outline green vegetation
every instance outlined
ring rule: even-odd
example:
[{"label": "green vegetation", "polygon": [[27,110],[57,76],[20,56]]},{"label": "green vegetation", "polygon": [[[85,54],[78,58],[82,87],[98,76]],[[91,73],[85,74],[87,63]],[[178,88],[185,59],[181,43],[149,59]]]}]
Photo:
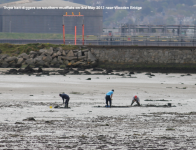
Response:
[{"label": "green vegetation", "polygon": [[[35,40],[42,39],[50,39],[57,40],[62,39],[63,41],[63,34],[53,33],[2,33],[1,31],[0,35],[0,39],[29,39],[27,40],[33,39],[37,39]],[[90,35],[86,35],[85,38],[85,40],[96,40],[97,38],[97,36]],[[75,35],[67,34],[66,34],[65,38],[70,40],[75,38]],[[82,39],[82,35],[77,35],[77,39]]]},{"label": "green vegetation", "polygon": [[[0,39],[63,39],[63,34],[59,34],[47,33],[0,33]],[[72,39],[73,37],[74,39],[74,35],[66,34],[66,38]],[[79,35],[78,37],[80,37]]]},{"label": "green vegetation", "polygon": [[27,53],[28,55],[30,51],[38,51],[38,50],[46,48],[47,49],[51,47],[55,48],[60,47],[62,47],[63,50],[71,50],[76,49],[79,47],[72,45],[62,45],[64,44],[60,45],[50,44],[51,43],[43,44],[37,43],[33,44],[17,45],[6,43],[4,44],[0,44],[0,49],[2,52],[2,54],[7,54],[11,56],[17,56],[22,53]]}]

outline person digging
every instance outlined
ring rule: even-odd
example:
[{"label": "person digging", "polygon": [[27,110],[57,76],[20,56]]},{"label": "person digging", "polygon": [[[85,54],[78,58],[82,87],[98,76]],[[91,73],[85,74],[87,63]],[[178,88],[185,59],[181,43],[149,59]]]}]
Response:
[{"label": "person digging", "polygon": [[[107,107],[111,107],[112,102],[112,98],[114,91],[113,89],[107,93],[105,98],[106,100],[106,107]],[[109,106],[108,105],[108,101],[110,104]]]},{"label": "person digging", "polygon": [[68,105],[70,98],[67,94],[59,94],[59,96],[62,98],[63,102],[64,105],[64,98],[66,100],[65,103],[65,108],[68,108]]},{"label": "person digging", "polygon": [[138,96],[134,96],[132,100],[131,107],[135,101],[136,102],[138,106],[142,106],[140,104],[140,100]]}]

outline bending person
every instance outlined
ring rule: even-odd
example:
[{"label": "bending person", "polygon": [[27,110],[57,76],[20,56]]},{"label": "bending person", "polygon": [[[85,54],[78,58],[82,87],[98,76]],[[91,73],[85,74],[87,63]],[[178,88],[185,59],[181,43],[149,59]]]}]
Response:
[{"label": "bending person", "polygon": [[134,96],[132,100],[131,107],[133,103],[136,102],[139,107],[140,105],[140,100],[138,96]]},{"label": "bending person", "polygon": [[60,97],[62,97],[63,103],[64,105],[64,98],[66,100],[65,103],[65,108],[68,108],[68,105],[70,98],[67,94],[59,94]]},{"label": "bending person", "polygon": [[112,103],[113,102],[111,102],[114,90],[113,89],[107,93],[105,98],[106,100],[106,107],[108,107],[108,101],[110,104],[110,108]]}]

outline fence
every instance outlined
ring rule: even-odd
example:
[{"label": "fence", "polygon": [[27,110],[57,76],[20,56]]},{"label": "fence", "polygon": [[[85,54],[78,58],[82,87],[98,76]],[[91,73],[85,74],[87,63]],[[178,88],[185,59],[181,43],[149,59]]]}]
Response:
[{"label": "fence", "polygon": [[[99,36],[93,35],[85,35],[84,39],[84,45],[122,45],[129,46],[133,45],[144,46],[196,46],[196,37],[184,36],[132,36],[124,35],[126,36],[116,35],[97,35]],[[31,43],[46,43],[59,44],[63,44],[63,41],[62,34],[56,35],[52,34],[51,36],[49,33],[47,37],[44,33],[45,38],[41,38],[44,37],[39,35],[41,34],[34,34],[34,36],[24,36],[26,38],[22,38],[22,34],[15,38],[9,39],[3,39],[1,35],[0,42],[1,43],[24,44]],[[75,44],[75,40],[73,35],[66,35],[66,44],[69,45],[73,45]],[[82,39],[82,35],[78,35],[76,41],[77,45],[81,45],[83,44]],[[13,33],[13,35],[15,34],[17,33]],[[11,35],[8,37],[12,37]]]}]

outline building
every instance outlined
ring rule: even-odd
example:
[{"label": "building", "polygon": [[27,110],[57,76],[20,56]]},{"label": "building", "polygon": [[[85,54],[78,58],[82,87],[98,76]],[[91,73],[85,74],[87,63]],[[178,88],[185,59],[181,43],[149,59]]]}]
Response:
[{"label": "building", "polygon": [[77,34],[82,34],[82,24],[84,20],[85,28],[85,35],[97,35],[102,33],[103,29],[102,25],[103,11],[99,10],[88,9],[87,6],[80,4],[73,3],[68,1],[60,0],[24,0],[20,1],[0,5],[0,32],[28,33],[62,33],[63,15],[67,14],[71,16],[72,12],[76,15],[80,14],[85,16],[83,17],[64,17],[65,21],[65,30],[66,34],[74,34],[75,26],[77,26]]}]

